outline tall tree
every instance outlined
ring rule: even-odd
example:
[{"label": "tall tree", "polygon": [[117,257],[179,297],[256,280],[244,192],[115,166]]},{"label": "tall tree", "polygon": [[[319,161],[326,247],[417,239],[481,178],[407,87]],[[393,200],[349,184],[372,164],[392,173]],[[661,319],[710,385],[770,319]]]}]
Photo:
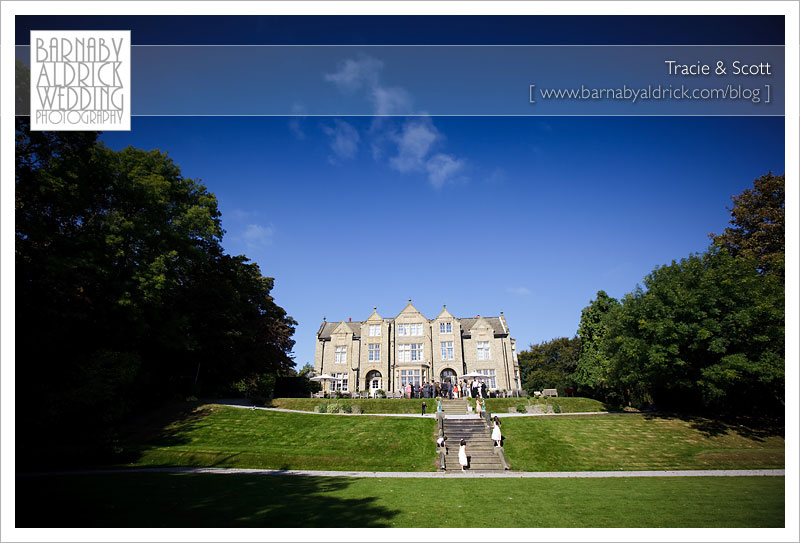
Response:
[{"label": "tall tree", "polygon": [[754,180],[754,188],[745,190],[740,194],[732,197],[733,207],[729,209],[731,213],[730,226],[718,235],[710,234],[714,244],[719,247],[725,247],[732,256],[747,258],[755,258],[761,271],[783,275],[785,248],[785,175],[776,176],[771,172]]},{"label": "tall tree", "polygon": [[40,440],[56,431],[72,445],[95,445],[111,438],[115,423],[137,404],[149,399],[225,390],[246,375],[275,374],[294,365],[290,355],[295,322],[270,296],[274,281],[244,257],[226,255],[221,247],[222,231],[216,198],[199,181],[183,177],[178,166],[164,153],[130,148],[115,152],[97,143],[96,132],[30,132],[26,117],[17,119],[16,190],[16,321],[17,383],[37,401],[20,413],[18,443],[24,453],[42,449]]},{"label": "tall tree", "polygon": [[777,276],[759,274],[755,258],[734,258],[724,249],[714,249],[658,268],[644,279],[646,290],[640,288],[624,297],[621,307],[610,312],[605,321],[608,332],[601,347],[611,361],[617,385],[627,400],[636,403],[654,401],[657,405],[684,409],[704,409],[716,412],[756,411],[781,412],[783,404],[784,369],[783,283]]},{"label": "tall tree", "polygon": [[576,367],[580,350],[580,341],[577,337],[571,338],[561,337],[534,345],[530,345],[529,349],[519,352],[519,358],[520,370],[523,386],[529,394],[547,388],[558,388],[563,394],[563,390],[574,386],[572,375]]},{"label": "tall tree", "polygon": [[619,305],[619,301],[600,289],[590,304],[582,310],[579,329],[577,334],[580,339],[580,352],[573,378],[579,388],[580,393],[595,396],[602,396],[611,391],[612,364],[602,347],[602,342],[608,333],[606,317],[610,311]]}]

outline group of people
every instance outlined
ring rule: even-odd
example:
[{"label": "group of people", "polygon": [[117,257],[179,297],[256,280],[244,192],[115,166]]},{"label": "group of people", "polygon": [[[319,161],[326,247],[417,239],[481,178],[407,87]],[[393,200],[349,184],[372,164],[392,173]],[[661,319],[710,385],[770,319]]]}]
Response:
[{"label": "group of people", "polygon": [[425,383],[420,385],[407,383],[402,389],[406,398],[428,398],[443,397],[449,399],[455,399],[464,397],[481,398],[486,398],[488,395],[488,390],[485,382],[474,380],[467,382],[460,380],[454,384],[447,380],[443,382]]}]

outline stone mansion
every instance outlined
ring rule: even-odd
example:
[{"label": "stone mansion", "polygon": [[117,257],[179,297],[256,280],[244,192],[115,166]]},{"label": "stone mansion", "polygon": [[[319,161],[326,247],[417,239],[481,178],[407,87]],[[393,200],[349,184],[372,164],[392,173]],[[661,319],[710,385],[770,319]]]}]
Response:
[{"label": "stone mansion", "polygon": [[490,390],[515,390],[521,387],[515,340],[511,338],[506,320],[502,312],[499,317],[456,318],[444,308],[434,319],[427,319],[409,301],[408,305],[394,318],[382,318],[375,309],[364,322],[345,321],[329,323],[324,319],[316,335],[314,368],[317,375],[328,374],[340,379],[332,383],[333,388],[346,392],[383,390],[389,392],[397,392],[408,383],[417,386],[424,383],[456,381],[466,374],[477,372],[486,376],[484,380]]}]

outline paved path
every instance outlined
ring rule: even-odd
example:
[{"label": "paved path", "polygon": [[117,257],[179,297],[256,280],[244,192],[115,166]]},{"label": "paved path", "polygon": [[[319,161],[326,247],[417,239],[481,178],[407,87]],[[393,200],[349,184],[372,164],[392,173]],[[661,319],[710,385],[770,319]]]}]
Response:
[{"label": "paved path", "polygon": [[[216,401],[211,403],[233,407],[247,409],[318,415],[351,416],[371,416],[394,417],[408,417],[423,418],[422,414],[382,413],[362,413],[358,414],[348,413],[320,413],[311,411],[295,410],[280,408],[257,407],[222,401]],[[607,411],[589,412],[534,414],[506,413],[492,413],[500,418],[509,417],[573,416],[598,415],[605,415],[610,413]],[[447,415],[446,418],[457,419],[478,419],[478,415],[473,413],[465,415]],[[435,418],[435,407],[433,412],[429,412],[423,417],[428,418]]]},{"label": "paved path", "polygon": [[157,467],[152,468],[130,468],[18,474],[19,476],[85,475],[100,474],[141,473],[178,473],[234,475],[238,474],[261,475],[275,475],[374,478],[544,478],[609,478],[632,477],[729,477],[752,476],[785,476],[785,470],[779,469],[751,470],[675,470],[653,471],[594,471],[572,472],[472,472],[400,472],[287,470],[228,468]]}]

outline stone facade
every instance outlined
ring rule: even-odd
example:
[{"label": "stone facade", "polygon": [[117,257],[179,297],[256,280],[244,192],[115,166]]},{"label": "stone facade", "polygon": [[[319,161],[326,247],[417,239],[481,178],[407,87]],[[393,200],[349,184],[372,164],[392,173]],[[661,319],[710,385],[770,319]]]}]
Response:
[{"label": "stone facade", "polygon": [[382,318],[376,310],[364,321],[323,322],[317,333],[314,366],[316,374],[329,374],[342,379],[334,385],[345,392],[382,390],[396,392],[407,382],[417,384],[458,380],[465,374],[479,372],[485,374],[487,384],[491,390],[515,390],[520,388],[519,369],[515,340],[511,338],[506,320],[502,312],[499,317],[456,318],[444,308],[435,319],[427,319],[409,301],[408,305],[395,318]]}]

